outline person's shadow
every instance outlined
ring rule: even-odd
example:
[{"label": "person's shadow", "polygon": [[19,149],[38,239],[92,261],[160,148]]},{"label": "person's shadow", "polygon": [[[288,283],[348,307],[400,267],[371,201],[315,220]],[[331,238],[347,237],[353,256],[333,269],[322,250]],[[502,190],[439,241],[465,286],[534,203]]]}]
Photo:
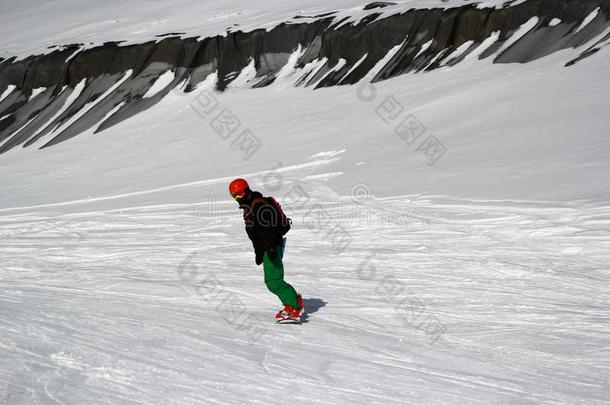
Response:
[{"label": "person's shadow", "polygon": [[316,298],[303,298],[304,313],[301,317],[301,323],[305,323],[309,322],[309,315],[316,312],[327,304],[324,300]]}]

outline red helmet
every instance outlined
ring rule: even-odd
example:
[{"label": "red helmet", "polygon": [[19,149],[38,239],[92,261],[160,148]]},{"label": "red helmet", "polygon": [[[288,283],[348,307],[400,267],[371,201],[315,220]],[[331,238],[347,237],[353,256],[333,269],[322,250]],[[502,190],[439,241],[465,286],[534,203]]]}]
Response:
[{"label": "red helmet", "polygon": [[239,199],[244,197],[247,191],[248,189],[249,191],[249,186],[246,180],[239,178],[232,181],[229,186],[229,192],[231,196],[235,199]]}]

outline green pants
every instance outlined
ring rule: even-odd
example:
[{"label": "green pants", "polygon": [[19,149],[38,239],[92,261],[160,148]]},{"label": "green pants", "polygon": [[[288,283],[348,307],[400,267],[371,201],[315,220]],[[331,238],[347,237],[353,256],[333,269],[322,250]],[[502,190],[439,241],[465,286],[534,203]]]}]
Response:
[{"label": "green pants", "polygon": [[282,261],[282,257],[283,253],[281,245],[277,245],[275,249],[278,254],[273,260],[269,257],[266,251],[263,258],[264,278],[265,284],[269,290],[279,298],[283,305],[288,305],[296,309],[297,307],[297,294],[295,290],[291,285],[284,281],[284,269]]}]

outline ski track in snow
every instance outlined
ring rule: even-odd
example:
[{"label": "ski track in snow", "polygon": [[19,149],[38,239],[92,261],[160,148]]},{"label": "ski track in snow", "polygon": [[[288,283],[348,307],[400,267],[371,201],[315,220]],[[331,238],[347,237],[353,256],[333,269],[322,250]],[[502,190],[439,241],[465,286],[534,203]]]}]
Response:
[{"label": "ski track in snow", "polygon": [[[394,403],[423,401],[446,404],[467,397],[474,403],[604,403],[608,386],[608,282],[607,253],[610,248],[610,208],[459,200],[412,196],[365,202],[343,201],[341,205],[319,201],[329,220],[318,228],[305,221],[305,210],[291,210],[295,225],[289,236],[286,258],[287,278],[302,291],[311,312],[301,326],[274,325],[272,317],[279,304],[265,290],[260,269],[254,266],[236,207],[222,203],[211,207],[173,204],[104,212],[87,210],[51,217],[37,211],[0,216],[0,255],[2,259],[0,336],[0,377],[9,403],[153,403],[164,397],[168,403],[222,402],[239,404],[247,392],[249,403],[264,403],[270,391],[278,402],[290,398],[293,403],[331,402]],[[342,254],[331,241],[317,237],[339,224],[345,228],[353,241]]]}]

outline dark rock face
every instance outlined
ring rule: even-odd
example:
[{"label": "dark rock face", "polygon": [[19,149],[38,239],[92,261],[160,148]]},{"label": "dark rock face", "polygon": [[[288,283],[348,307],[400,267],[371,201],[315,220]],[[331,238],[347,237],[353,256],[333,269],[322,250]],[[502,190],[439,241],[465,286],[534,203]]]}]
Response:
[{"label": "dark rock face", "polygon": [[[574,58],[565,64],[570,66],[596,53],[610,37],[600,37],[610,25],[610,0],[531,0],[514,5],[510,1],[502,8],[478,8],[472,5],[445,9],[415,9],[381,19],[379,13],[372,13],[355,24],[346,24],[330,14],[313,17],[300,17],[269,30],[238,31],[203,39],[177,37],[171,34],[159,36],[157,40],[136,45],[122,46],[117,42],[83,50],[80,44],[56,47],[48,54],[32,56],[22,60],[0,59],[0,93],[6,96],[0,103],[0,154],[20,145],[27,146],[48,135],[43,148],[64,141],[92,128],[99,132],[151,107],[179,85],[186,92],[192,91],[212,74],[217,74],[216,87],[221,92],[252,62],[256,70],[256,77],[248,83],[251,88],[272,84],[297,48],[302,50],[296,64],[295,85],[315,88],[356,83],[362,80],[380,81],[409,72],[420,72],[458,63],[473,52],[479,59],[492,58],[494,63],[524,63],[543,57],[559,50],[590,45],[574,51]],[[157,79],[170,70],[174,79],[162,89],[151,96],[144,97]],[[373,2],[363,9],[375,9],[394,5],[389,2]],[[596,9],[598,14],[587,24],[581,25]],[[530,30],[519,30],[526,23],[532,26]],[[385,57],[384,64],[371,71]]]}]

